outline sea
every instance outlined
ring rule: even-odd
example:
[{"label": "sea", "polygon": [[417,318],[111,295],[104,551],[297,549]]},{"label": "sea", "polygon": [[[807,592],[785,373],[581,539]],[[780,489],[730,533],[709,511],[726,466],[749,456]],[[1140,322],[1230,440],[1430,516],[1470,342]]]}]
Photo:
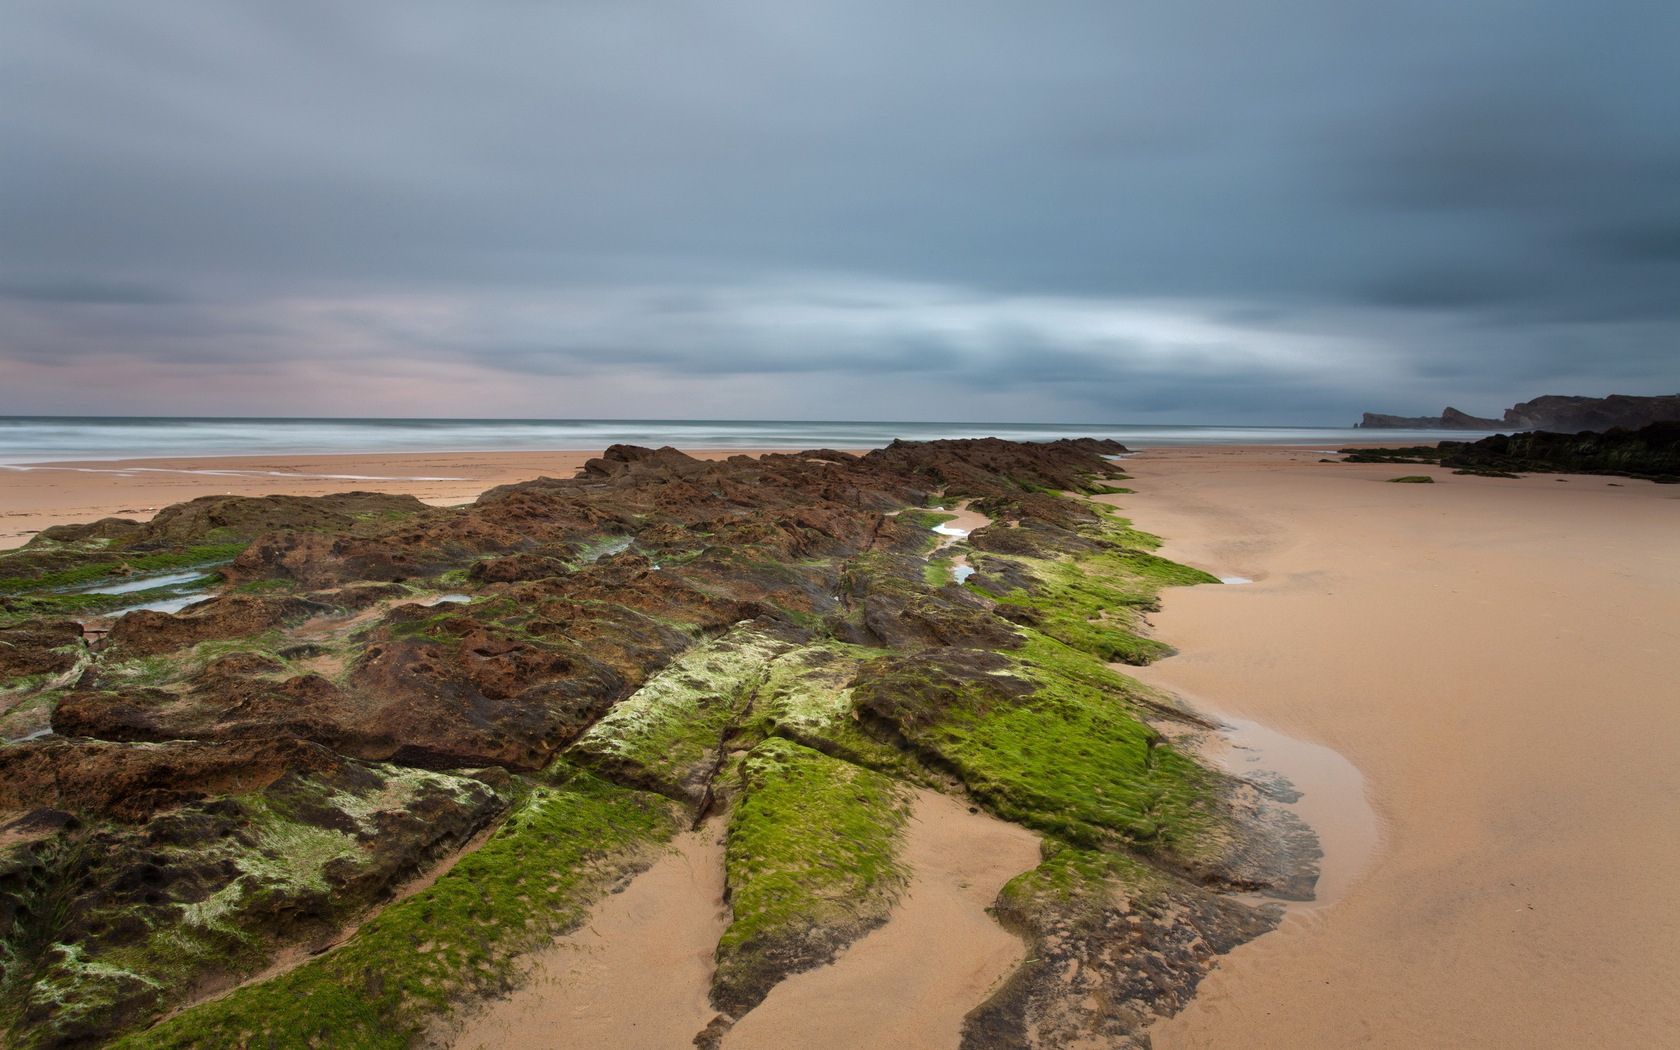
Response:
[{"label": "sea", "polygon": [[1462,431],[1363,430],[1347,427],[1044,423],[717,420],[617,420],[0,416],[0,466],[64,460],[102,460],[130,458],[469,451],[596,451],[617,443],[697,449],[862,449],[882,446],[897,438],[916,440],[994,436],[1013,440],[1044,441],[1067,437],[1111,438],[1137,451],[1153,447],[1220,444],[1260,444],[1332,450],[1353,442],[1412,444],[1478,435]]}]

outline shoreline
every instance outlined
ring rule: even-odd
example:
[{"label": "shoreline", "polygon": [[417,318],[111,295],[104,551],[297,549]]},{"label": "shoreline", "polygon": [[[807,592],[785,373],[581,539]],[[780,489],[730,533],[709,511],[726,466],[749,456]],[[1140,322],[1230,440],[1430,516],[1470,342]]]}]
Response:
[{"label": "shoreline", "polygon": [[[1297,812],[1321,838],[1327,857],[1319,900],[1286,906],[1281,927],[1224,955],[1183,1010],[1148,1029],[1156,1047],[1291,1046],[1357,1038],[1370,1045],[1573,1045],[1585,1041],[1649,1042],[1680,1021],[1661,984],[1680,967],[1680,910],[1669,903],[1663,874],[1680,860],[1680,836],[1664,835],[1665,798],[1679,788],[1670,760],[1680,747],[1680,711],[1659,701],[1680,672],[1680,656],[1666,631],[1680,619],[1680,551],[1673,546],[1680,496],[1653,483],[1581,475],[1537,475],[1514,481],[1408,466],[1439,484],[1391,486],[1394,464],[1319,464],[1320,450],[1251,446],[1146,449],[1122,459],[1133,494],[1096,497],[1165,540],[1161,555],[1241,583],[1166,590],[1151,634],[1182,652],[1129,674],[1226,725],[1230,756],[1257,746],[1264,768],[1290,774],[1273,751],[1321,763],[1320,748],[1346,759],[1375,814],[1364,859],[1353,839],[1307,811],[1351,781],[1296,782],[1308,799]],[[394,473],[469,456],[226,457],[286,471],[186,474],[190,483],[262,493],[277,479],[335,492],[352,469],[387,471],[367,479],[410,494],[420,476],[487,489],[503,471],[527,478],[536,458],[564,477],[593,454],[511,453],[476,457],[475,476]],[[205,459],[60,464],[51,477],[157,485]],[[712,459],[764,452],[727,449],[693,454]]]},{"label": "shoreline", "polygon": [[[165,506],[212,494],[318,496],[353,490],[412,495],[433,506],[471,502],[488,489],[541,476],[571,477],[602,450],[547,452],[351,453],[296,455],[159,457],[103,460],[65,460],[0,466],[0,551],[21,546],[37,531],[55,525],[91,522],[108,516],[145,520]],[[797,450],[776,448],[683,450],[695,458],[711,460]]]},{"label": "shoreline", "polygon": [[[487,489],[540,476],[570,477],[602,449],[541,451],[345,452],[311,454],[228,454],[0,463],[0,551],[21,546],[37,531],[55,525],[85,523],[112,516],[144,520],[168,505],[208,495],[327,495],[352,489],[414,496],[434,506],[471,502]],[[686,454],[706,460],[804,451],[796,447],[684,448]],[[1204,449],[1281,450],[1315,458],[1325,450],[1263,445],[1209,445]],[[1130,456],[1170,452],[1171,446],[1129,452]],[[868,448],[846,447],[837,450],[860,454]],[[1357,447],[1380,447],[1362,442]]]},{"label": "shoreline", "polygon": [[1325,1045],[1655,1045],[1680,1021],[1680,1007],[1664,990],[1680,967],[1680,918],[1664,874],[1680,861],[1680,838],[1662,816],[1678,787],[1671,760],[1680,741],[1680,711],[1661,699],[1680,669],[1680,655],[1667,632],[1680,618],[1680,500],[1660,485],[1604,476],[1534,475],[1517,481],[1406,467],[1436,477],[1434,486],[1389,485],[1393,464],[1323,466],[1273,452],[1173,448],[1127,460],[1136,494],[1114,500],[1139,528],[1164,537],[1163,556],[1253,584],[1170,589],[1152,619],[1156,636],[1182,650],[1137,676],[1225,720],[1254,720],[1292,738],[1333,749],[1359,769],[1382,832],[1376,855],[1336,901],[1288,912],[1280,928],[1225,955],[1184,1010],[1148,1029],[1157,1049]]}]

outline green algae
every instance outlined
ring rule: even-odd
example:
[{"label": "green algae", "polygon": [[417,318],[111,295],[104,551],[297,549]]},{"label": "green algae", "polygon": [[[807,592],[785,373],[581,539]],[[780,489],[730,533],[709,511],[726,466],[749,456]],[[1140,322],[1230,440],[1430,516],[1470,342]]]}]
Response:
[{"label": "green algae", "polygon": [[184,582],[117,594],[84,593],[26,592],[4,599],[5,607],[0,613],[0,627],[36,618],[63,618],[74,619],[105,614],[135,605],[197,594],[215,585],[221,578],[219,574],[209,573]]},{"label": "green algae", "polygon": [[917,781],[925,777],[909,754],[869,735],[859,721],[851,684],[860,666],[880,656],[882,651],[830,641],[806,646],[787,654],[772,662],[758,693],[755,724],[763,736],[778,735],[838,758]]},{"label": "green algae", "polygon": [[916,508],[909,508],[898,512],[895,516],[898,520],[910,526],[930,530],[939,525],[955,519],[957,515],[943,510]]},{"label": "green algae", "polygon": [[935,588],[941,587],[953,580],[952,572],[953,562],[951,557],[933,557],[924,565],[922,574],[923,581],[928,587]]},{"label": "green algae", "polygon": [[1031,622],[1044,634],[1106,661],[1144,665],[1174,652],[1170,646],[1141,634],[1142,614],[1158,607],[1158,594],[1164,587],[1216,583],[1218,577],[1155,555],[1160,539],[1135,529],[1106,505],[1086,504],[1097,513],[1097,520],[1081,530],[1083,537],[1097,545],[1095,550],[1059,554],[1048,558],[990,554],[985,557],[1011,563],[1034,581],[1033,587],[983,591],[1002,604],[1031,611]]},{"label": "green algae", "polygon": [[725,861],[733,918],[719,942],[713,999],[721,1008],[737,1012],[756,1003],[785,974],[823,963],[858,934],[884,921],[905,882],[905,873],[894,858],[910,811],[911,795],[892,779],[787,740],[771,738],[757,745],[741,762],[742,797],[730,815]]},{"label": "green algae", "polygon": [[[507,986],[515,954],[576,921],[608,880],[632,864],[638,846],[670,834],[672,808],[637,787],[688,801],[712,775],[740,782],[727,851],[734,918],[719,948],[717,1004],[732,1011],[752,1004],[781,976],[821,960],[886,914],[904,879],[893,855],[909,807],[904,782],[954,774],[993,813],[1048,833],[1045,862],[1004,889],[1020,902],[1051,894],[1095,902],[1113,885],[1145,886],[1157,864],[1201,857],[1219,841],[1218,779],[1166,744],[1136,716],[1147,691],[1103,665],[1109,660],[1143,664],[1171,650],[1143,634],[1142,618],[1164,586],[1215,582],[1213,577],[1154,555],[1160,541],[1099,506],[1097,521],[1078,528],[1086,544],[1045,558],[984,552],[1032,582],[993,594],[1008,619],[1032,626],[995,676],[1023,685],[1016,700],[954,705],[932,723],[905,728],[901,739],[858,717],[855,677],[891,650],[824,641],[801,645],[744,625],[678,656],[584,733],[489,842],[423,895],[388,909],[343,947],[276,979],[193,1009],[122,1046],[406,1046],[427,1023],[468,999]],[[179,923],[149,950],[186,970],[218,955],[241,973],[255,956],[237,918],[261,880],[241,868],[240,878],[181,910]],[[915,612],[953,624],[959,615],[995,619],[984,601],[945,609],[951,562],[876,552],[850,559],[847,584],[864,581],[855,594],[889,593]],[[352,833],[311,827],[291,844],[301,868],[268,876],[290,891],[321,890],[307,873],[350,858],[337,850],[373,829],[385,800],[333,793],[316,801],[341,816]],[[392,637],[443,642],[487,621],[531,642],[553,644],[527,603],[506,593],[481,600],[470,619],[451,609],[381,625]],[[276,655],[285,638],[269,635],[200,645],[191,654],[115,663],[102,670],[136,685],[176,682],[215,657],[242,651]],[[690,557],[780,580],[802,580],[828,559],[787,564],[708,547],[658,555],[668,567]],[[175,979],[122,956],[99,960],[112,987]],[[928,528],[955,516],[912,507],[899,520]],[[467,585],[464,569],[429,580],[429,591]],[[818,619],[798,609],[774,614],[809,627]],[[590,598],[573,604],[595,610],[627,608]],[[1126,491],[1085,484],[1086,492]]]},{"label": "green algae", "polygon": [[1037,586],[990,593],[998,602],[1035,611],[1037,627],[1047,635],[1104,660],[1143,665],[1172,653],[1170,646],[1140,634],[1141,614],[1157,607],[1159,590],[1166,586],[1217,582],[1217,578],[1145,551],[1121,549],[1053,559],[1010,558],[1036,580]]},{"label": "green algae", "polygon": [[1404,484],[1432,484],[1435,480],[1432,476],[1420,475],[1409,475],[1388,479],[1389,483]]},{"label": "green algae", "polygon": [[297,582],[287,578],[266,578],[247,581],[231,588],[229,593],[262,595],[295,593],[299,588]]},{"label": "green algae", "polygon": [[[25,593],[58,589],[96,583],[111,578],[142,573],[201,567],[208,568],[231,561],[247,547],[242,543],[206,544],[178,550],[128,556],[23,576],[0,577],[0,593]],[[0,555],[0,565],[4,565],[4,557]],[[102,547],[101,553],[111,553]]]},{"label": "green algae", "polygon": [[647,845],[668,838],[677,827],[669,804],[656,796],[616,787],[584,773],[561,782],[553,778],[532,787],[503,825],[477,850],[468,854],[427,889],[382,911],[339,948],[270,980],[242,987],[114,1044],[126,1049],[328,1046],[350,1050],[405,1047],[464,998],[508,988],[518,955],[581,923],[599,893],[634,864]]},{"label": "green algae", "polygon": [[291,662],[278,654],[289,645],[286,635],[280,630],[268,630],[255,634],[226,639],[213,639],[195,644],[187,651],[118,659],[101,659],[98,664],[101,684],[137,687],[154,687],[180,682],[200,674],[211,663],[230,656],[246,654],[266,657],[289,669]]},{"label": "green algae", "polygon": [[728,729],[742,721],[767,673],[770,662],[790,649],[788,643],[746,626],[690,649],[644,683],[640,689],[614,706],[573,744],[569,754],[579,761],[636,784],[682,799],[693,790]]},{"label": "green algae", "polygon": [[[7,943],[6,999],[30,1016],[48,1019],[13,1035],[19,1048],[78,1038],[78,1026],[106,1031],[184,997],[204,980],[224,980],[261,969],[276,948],[275,922],[287,915],[315,925],[341,923],[361,899],[341,889],[375,862],[363,842],[382,831],[374,817],[381,812],[402,812],[424,796],[450,798],[465,808],[480,807],[495,796],[476,779],[393,766],[372,765],[382,783],[359,794],[304,777],[292,783],[285,794],[259,793],[234,797],[177,818],[169,831],[152,841],[146,872],[174,871],[186,896],[153,900],[154,893],[90,909],[65,899],[58,908],[36,908],[36,949]],[[112,878],[91,851],[112,834],[108,829],[87,840],[65,844],[51,860],[62,885],[72,888],[89,877]],[[143,937],[112,945],[102,945],[100,931],[140,927]],[[89,940],[60,944],[71,914]]]},{"label": "green algae", "polygon": [[1007,882],[999,893],[999,911],[1017,914],[1040,914],[1051,911],[1064,915],[1092,916],[1109,906],[1118,892],[1139,903],[1154,899],[1170,886],[1170,880],[1158,870],[1123,853],[1079,848],[1048,837],[1044,843],[1041,863]]},{"label": "green algae", "polygon": [[912,669],[900,667],[897,678],[882,683],[883,691],[939,696],[932,717],[899,717],[898,728],[908,741],[958,777],[974,797],[998,816],[1090,848],[1127,848],[1173,860],[1193,860],[1208,855],[1220,841],[1219,778],[1170,745],[1138,717],[1128,682],[1090,657],[1045,636],[1028,632],[1027,646],[1009,656],[1010,670],[991,672],[1000,689],[985,690],[985,681],[917,684]]}]

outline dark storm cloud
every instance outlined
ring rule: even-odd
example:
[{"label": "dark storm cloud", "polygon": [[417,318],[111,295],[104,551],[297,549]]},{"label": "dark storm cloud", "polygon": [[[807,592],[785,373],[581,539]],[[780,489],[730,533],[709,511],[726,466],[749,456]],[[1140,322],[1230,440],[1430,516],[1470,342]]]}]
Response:
[{"label": "dark storm cloud", "polygon": [[[297,376],[354,361],[368,411],[599,414],[603,399],[633,415],[694,415],[684,383],[708,385],[716,412],[825,415],[825,388],[881,376],[877,416],[963,389],[973,409],[1035,419],[1085,415],[1341,421],[1367,406],[1424,411],[1447,399],[1487,411],[1536,393],[1680,389],[1680,122],[1674,121],[1680,12],[1675,5],[1514,0],[1461,3],[996,3],[394,3],[156,3],[9,4],[0,50],[0,360],[34,370],[6,385],[0,410],[97,410],[41,380],[120,361],[143,387],[152,361],[162,387],[187,368]],[[266,381],[246,408],[306,412],[317,385]],[[406,379],[429,369],[443,402]],[[633,376],[648,404],[613,385]]]}]

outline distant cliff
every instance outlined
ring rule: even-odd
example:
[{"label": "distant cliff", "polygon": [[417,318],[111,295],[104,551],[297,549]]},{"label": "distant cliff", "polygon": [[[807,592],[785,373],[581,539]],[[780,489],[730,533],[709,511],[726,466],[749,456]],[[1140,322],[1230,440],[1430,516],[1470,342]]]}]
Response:
[{"label": "distant cliff", "polygon": [[1498,420],[1472,416],[1449,406],[1440,416],[1418,417],[1406,417],[1366,412],[1359,426],[1363,428],[1400,429],[1449,429],[1490,430],[1499,429],[1503,424]]},{"label": "distant cliff", "polygon": [[1359,427],[1369,429],[1451,429],[1524,431],[1541,430],[1569,433],[1585,431],[1604,431],[1615,427],[1634,429],[1658,422],[1680,421],[1680,394],[1656,396],[1611,395],[1603,398],[1577,396],[1548,395],[1518,404],[1505,411],[1502,419],[1475,417],[1451,407],[1446,408],[1440,416],[1410,417],[1365,413]]},{"label": "distant cliff", "polygon": [[1436,463],[1462,474],[1488,474],[1507,477],[1522,473],[1541,472],[1622,475],[1667,483],[1680,483],[1680,422],[1658,422],[1636,429],[1613,428],[1605,432],[1583,431],[1573,434],[1539,431],[1492,435],[1477,441],[1440,441],[1438,445],[1383,449],[1344,449],[1346,463]]}]

